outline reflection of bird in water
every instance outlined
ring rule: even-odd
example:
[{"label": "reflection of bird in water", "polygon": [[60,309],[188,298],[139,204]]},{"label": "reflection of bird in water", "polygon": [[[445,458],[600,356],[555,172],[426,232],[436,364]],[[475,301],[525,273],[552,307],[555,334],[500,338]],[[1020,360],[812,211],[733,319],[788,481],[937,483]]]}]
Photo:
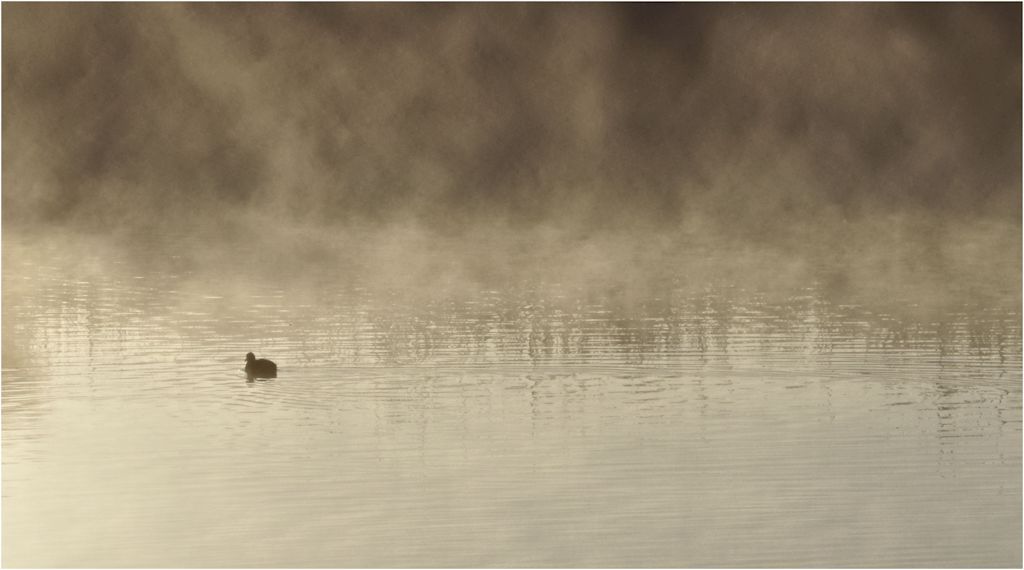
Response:
[{"label": "reflection of bird in water", "polygon": [[266,359],[256,359],[254,353],[250,352],[246,356],[246,360],[245,371],[248,379],[251,380],[255,378],[276,378],[277,374],[277,367],[275,363]]}]

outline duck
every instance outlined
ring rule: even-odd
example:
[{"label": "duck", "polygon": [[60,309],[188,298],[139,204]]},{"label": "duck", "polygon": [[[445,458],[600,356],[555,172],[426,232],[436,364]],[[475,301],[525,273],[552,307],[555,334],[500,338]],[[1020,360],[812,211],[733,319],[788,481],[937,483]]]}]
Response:
[{"label": "duck", "polygon": [[245,371],[248,379],[251,380],[255,378],[277,378],[277,365],[273,362],[267,359],[256,359],[254,353],[250,352],[246,356],[246,360]]}]

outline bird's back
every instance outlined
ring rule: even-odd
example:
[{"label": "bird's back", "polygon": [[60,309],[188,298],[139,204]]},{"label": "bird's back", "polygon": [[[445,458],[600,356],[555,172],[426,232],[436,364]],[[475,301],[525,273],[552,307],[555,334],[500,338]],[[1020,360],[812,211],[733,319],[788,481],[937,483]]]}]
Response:
[{"label": "bird's back", "polygon": [[266,359],[256,359],[246,363],[245,370],[248,376],[267,378],[276,378],[277,371],[277,367],[275,363]]}]

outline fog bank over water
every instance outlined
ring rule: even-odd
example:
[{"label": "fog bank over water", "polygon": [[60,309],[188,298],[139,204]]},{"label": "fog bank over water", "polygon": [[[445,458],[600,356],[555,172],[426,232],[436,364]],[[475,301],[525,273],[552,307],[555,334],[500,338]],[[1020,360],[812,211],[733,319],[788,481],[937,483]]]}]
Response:
[{"label": "fog bank over water", "polygon": [[[740,267],[757,258],[767,278],[821,279],[841,289],[851,283],[925,281],[964,293],[958,281],[978,270],[1019,292],[1021,184],[1021,7],[1017,4],[874,5],[615,5],[7,4],[3,5],[3,217],[6,235],[108,234],[118,243],[161,242],[168,253],[221,268],[225,257],[269,260],[283,273],[316,264],[372,263],[377,274],[416,281],[456,271],[471,282],[531,271],[556,279],[567,273],[635,279],[716,243],[717,263]],[[828,262],[842,268],[836,275],[805,274],[803,267]]]},{"label": "fog bank over water", "polygon": [[[0,567],[171,567],[222,568],[1021,567],[1021,9],[1021,4],[16,3],[2,9],[2,515]],[[248,353],[275,363],[276,378],[245,371]]]}]

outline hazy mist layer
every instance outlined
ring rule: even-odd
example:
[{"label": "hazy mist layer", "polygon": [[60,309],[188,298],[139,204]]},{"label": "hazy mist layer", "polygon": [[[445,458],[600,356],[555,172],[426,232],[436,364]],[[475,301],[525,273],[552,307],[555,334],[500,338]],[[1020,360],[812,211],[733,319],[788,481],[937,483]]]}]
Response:
[{"label": "hazy mist layer", "polygon": [[577,227],[713,225],[727,234],[774,237],[809,223],[816,230],[892,211],[938,218],[994,217],[1019,224],[1021,172],[1021,6],[1009,5],[545,5],[5,4],[3,8],[4,222],[57,222],[94,227],[217,222],[250,210],[301,223],[416,221],[447,232],[499,220],[517,225],[550,222]]},{"label": "hazy mist layer", "polygon": [[1017,4],[647,5],[475,4],[8,4],[3,4],[3,215],[5,240],[70,239],[80,243],[86,233],[113,237],[115,243],[137,245],[146,262],[251,275],[306,278],[323,268],[406,290],[459,283],[476,288],[518,279],[641,288],[660,277],[791,291],[811,284],[845,298],[857,291],[873,299],[905,298],[938,304],[997,296],[1019,306],[1021,242],[1021,5]]}]

